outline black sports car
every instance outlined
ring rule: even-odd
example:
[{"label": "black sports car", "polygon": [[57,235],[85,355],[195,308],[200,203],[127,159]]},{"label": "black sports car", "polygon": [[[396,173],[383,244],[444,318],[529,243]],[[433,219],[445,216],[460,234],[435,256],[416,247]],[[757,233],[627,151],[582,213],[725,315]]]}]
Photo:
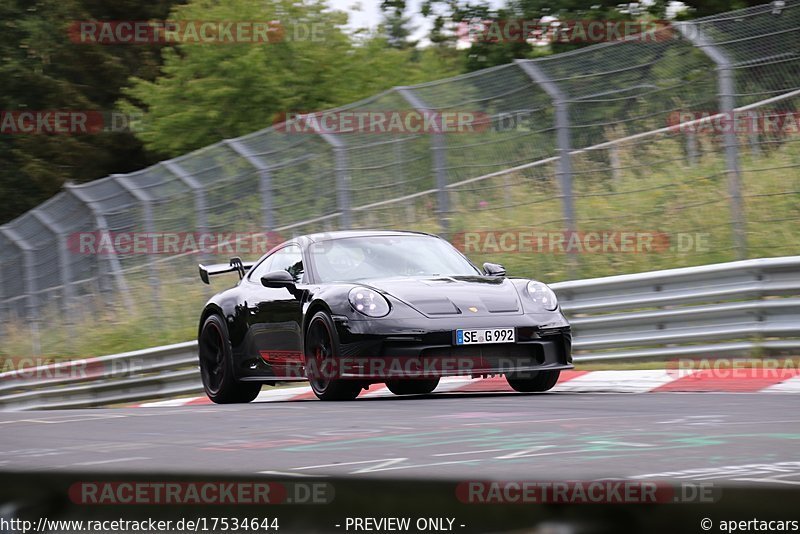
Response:
[{"label": "black sports car", "polygon": [[482,272],[446,240],[426,233],[391,231],[345,231],[297,237],[279,245],[253,264],[234,258],[227,264],[199,266],[201,279],[208,284],[210,275],[237,271],[241,280],[236,286],[217,294],[206,304],[201,315],[198,340],[201,375],[207,396],[216,403],[250,402],[257,396],[262,385],[291,380],[309,380],[316,396],[323,400],[351,400],[372,383],[385,383],[394,394],[421,394],[433,392],[442,376],[454,375],[485,376],[504,374],[512,388],[521,392],[547,391],[555,385],[561,369],[572,369],[570,326],[558,307],[555,295],[545,284],[532,280],[506,277],[502,265],[486,263]]}]

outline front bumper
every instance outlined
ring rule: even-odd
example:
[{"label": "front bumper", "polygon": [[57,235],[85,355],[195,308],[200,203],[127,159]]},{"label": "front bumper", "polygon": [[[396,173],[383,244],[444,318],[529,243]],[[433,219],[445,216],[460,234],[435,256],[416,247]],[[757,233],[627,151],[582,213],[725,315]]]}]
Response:
[{"label": "front bumper", "polygon": [[[381,324],[377,321],[348,321],[343,318],[334,318],[340,341],[341,363],[338,376],[342,378],[358,378],[375,380],[404,378],[408,379],[453,376],[479,376],[567,369],[573,369],[571,351],[571,332],[568,324],[542,326],[529,324],[515,325],[508,322],[524,322],[524,316],[507,316],[503,318],[493,318],[489,325],[485,319],[474,318],[470,321],[461,321],[456,325],[449,321],[439,327],[434,320],[414,325]],[[495,344],[454,345],[454,333],[457,328],[489,328],[494,327],[515,327],[517,341],[513,343]]]}]

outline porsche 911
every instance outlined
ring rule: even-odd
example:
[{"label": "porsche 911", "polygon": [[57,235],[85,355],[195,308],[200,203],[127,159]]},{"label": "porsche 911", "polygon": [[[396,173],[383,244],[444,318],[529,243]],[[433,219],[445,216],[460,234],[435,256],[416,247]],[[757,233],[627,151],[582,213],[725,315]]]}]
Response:
[{"label": "porsche 911", "polygon": [[561,370],[572,368],[570,325],[560,310],[555,293],[541,281],[507,276],[503,266],[486,262],[481,270],[446,240],[431,234],[402,231],[341,231],[300,236],[282,243],[252,264],[233,257],[228,264],[199,265],[201,279],[208,284],[210,276],[238,272],[239,283],[213,296],[203,308],[198,329],[199,365],[206,395],[216,403],[242,403],[254,400],[264,384],[308,380],[315,395],[322,400],[351,400],[374,384],[384,384],[397,395],[431,394],[444,376],[486,377],[504,375],[509,385],[518,392],[544,392],[555,386]]}]

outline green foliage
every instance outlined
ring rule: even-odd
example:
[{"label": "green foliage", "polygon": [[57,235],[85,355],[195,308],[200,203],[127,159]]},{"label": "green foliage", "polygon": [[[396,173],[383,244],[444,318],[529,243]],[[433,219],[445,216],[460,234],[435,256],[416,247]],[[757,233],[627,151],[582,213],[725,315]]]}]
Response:
[{"label": "green foliage", "polygon": [[698,18],[717,14],[728,11],[770,3],[770,0],[685,0],[682,2],[689,7],[677,17],[680,19],[684,19]]},{"label": "green foliage", "polygon": [[405,15],[406,4],[405,0],[383,0],[381,3],[381,8],[383,12],[383,18],[382,31],[387,41],[388,45],[394,48],[403,49],[412,47],[417,44],[410,41],[411,30],[409,26],[411,22],[411,18]]},{"label": "green foliage", "polygon": [[[2,82],[0,109],[7,111],[87,110],[109,112],[121,94],[120,89],[132,75],[145,79],[155,78],[158,65],[158,46],[102,46],[72,43],[68,32],[71,22],[92,19],[144,19],[164,17],[177,0],[160,0],[143,3],[136,0],[120,0],[113,2],[99,2],[95,0],[6,0],[0,6],[0,78]],[[58,135],[0,135],[0,203],[4,207],[0,222],[10,220],[55,194],[66,180],[85,182],[113,173],[128,172],[142,167],[154,160],[130,132],[103,132],[78,136]]]},{"label": "green foliage", "polygon": [[[171,18],[179,20],[279,20],[285,32],[283,38],[275,42],[202,45],[184,44],[164,50],[163,74],[155,81],[133,78],[123,108],[143,112],[146,128],[138,135],[148,148],[173,156],[228,138],[259,130],[285,117],[285,113],[318,111],[354,102],[396,85],[404,85],[456,73],[457,68],[447,66],[447,55],[393,48],[380,35],[369,35],[358,41],[345,31],[346,14],[329,10],[322,0],[303,2],[296,0],[233,0],[223,3],[196,0],[175,9]],[[310,38],[302,38],[305,29],[311,29]]]}]

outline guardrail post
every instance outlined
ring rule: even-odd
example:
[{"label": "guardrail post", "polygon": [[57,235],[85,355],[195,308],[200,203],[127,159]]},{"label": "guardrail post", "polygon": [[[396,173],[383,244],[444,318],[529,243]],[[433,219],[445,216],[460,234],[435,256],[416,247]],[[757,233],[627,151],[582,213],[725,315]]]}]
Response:
[{"label": "guardrail post", "polygon": [[[442,132],[434,132],[431,137],[432,171],[434,175],[437,192],[438,215],[441,232],[445,236],[449,236],[450,226],[450,202],[448,186],[446,155],[446,141]],[[412,87],[397,87],[397,92],[417,111],[421,113],[435,112],[436,110],[414,93]]]},{"label": "guardrail post", "polygon": [[35,218],[55,236],[57,240],[60,281],[62,286],[62,295],[63,303],[62,308],[65,320],[69,321],[71,314],[70,304],[73,296],[72,287],[72,273],[71,264],[69,260],[69,252],[67,240],[67,236],[62,233],[59,226],[55,222],[50,215],[38,208],[31,211],[32,216]]},{"label": "guardrail post", "polygon": [[[197,214],[197,229],[200,234],[208,232],[207,211],[207,207],[204,187],[189,173],[178,164],[170,160],[162,163],[163,167],[179,179],[183,183],[192,190],[194,197],[196,216]],[[200,258],[205,258],[207,255],[201,251]]]},{"label": "guardrail post", "polygon": [[265,163],[261,157],[252,153],[246,146],[236,139],[230,139],[223,142],[243,158],[258,171],[259,177],[259,188],[261,196],[262,218],[262,223],[264,231],[268,232],[274,230],[274,225],[272,177],[270,166]]},{"label": "guardrail post", "polygon": [[23,273],[25,290],[27,294],[26,305],[26,315],[30,326],[31,334],[32,349],[33,355],[40,355],[41,349],[39,331],[39,320],[37,291],[34,274],[35,272],[34,249],[15,231],[7,226],[1,226],[0,232],[12,243],[20,250],[23,258]]},{"label": "guardrail post", "polygon": [[[100,210],[94,201],[89,198],[78,188],[73,184],[67,182],[64,186],[64,190],[72,195],[78,200],[88,207],[94,217],[96,226],[99,232],[111,241],[110,231],[104,215]],[[130,297],[130,292],[124,277],[121,265],[115,252],[111,251],[107,256],[111,275],[115,280],[118,288],[122,295],[124,305],[129,309],[133,309],[133,303]]]},{"label": "guardrail post", "polygon": [[710,40],[696,24],[683,22],[675,24],[684,38],[699,49],[710,59],[715,63],[718,76],[718,94],[720,110],[729,126],[724,129],[723,138],[728,179],[728,191],[730,199],[731,220],[735,246],[738,259],[747,258],[747,244],[745,220],[741,189],[741,174],[738,150],[738,143],[734,126],[735,122],[734,112],[735,106],[735,84],[733,62],[724,51]]},{"label": "guardrail post", "polygon": [[[563,216],[568,233],[572,235],[576,230],[573,193],[572,191],[571,144],[570,123],[568,107],[568,99],[555,82],[548,77],[535,61],[516,59],[515,62],[530,79],[544,90],[553,102],[555,113],[555,126],[557,137],[557,149],[559,154],[558,177],[561,191]],[[574,275],[577,264],[577,257],[573,254],[568,254],[570,276]]]},{"label": "guardrail post", "polygon": [[[155,229],[153,224],[152,203],[151,197],[146,193],[144,189],[136,187],[127,176],[115,174],[110,176],[115,181],[141,204],[143,212],[144,221],[143,226],[146,233],[151,235],[155,233]],[[153,293],[153,304],[159,303],[159,278],[156,271],[156,264],[154,256],[154,251],[150,251],[148,279]]]}]

